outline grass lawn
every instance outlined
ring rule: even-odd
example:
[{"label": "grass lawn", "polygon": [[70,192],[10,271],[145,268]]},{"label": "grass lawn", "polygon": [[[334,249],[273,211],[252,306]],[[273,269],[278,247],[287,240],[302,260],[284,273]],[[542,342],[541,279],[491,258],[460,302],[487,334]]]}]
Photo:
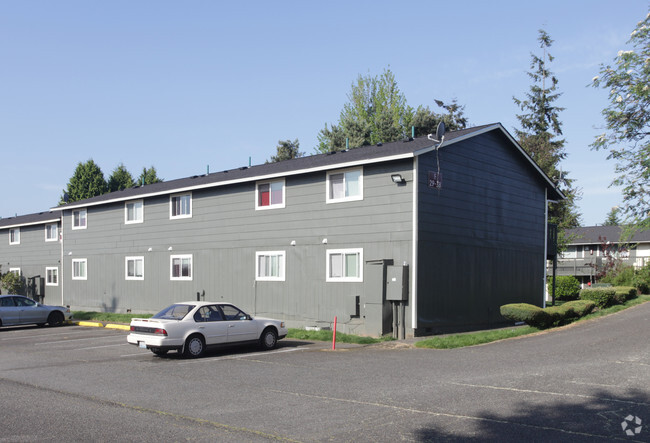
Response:
[{"label": "grass lawn", "polygon": [[[444,349],[449,349],[477,345],[538,332],[539,329],[528,326],[519,326],[503,329],[439,336],[421,340],[416,342],[415,346],[419,348]],[[129,323],[132,318],[150,318],[152,314],[126,314],[104,313],[89,311],[73,311],[74,320],[83,320],[103,322]],[[642,303],[650,301],[650,295],[641,295],[636,298],[628,301],[624,304],[612,306],[604,309],[600,309],[584,317],[572,321],[578,322],[608,315]],[[290,327],[287,338],[318,341],[332,341],[333,332],[330,330],[310,331]],[[393,340],[390,336],[379,338],[360,336],[337,332],[337,342],[341,343],[364,344],[371,344]]]},{"label": "grass lawn", "polygon": [[[487,343],[508,338],[534,333],[539,331],[539,329],[528,326],[517,327],[495,330],[463,334],[448,335],[426,339],[416,342],[416,347],[438,349],[450,349]],[[626,301],[626,303],[621,305],[615,305],[604,309],[600,309],[581,318],[573,320],[571,323],[587,320],[608,315],[645,302],[650,301],[650,295],[641,295],[634,299]]]}]

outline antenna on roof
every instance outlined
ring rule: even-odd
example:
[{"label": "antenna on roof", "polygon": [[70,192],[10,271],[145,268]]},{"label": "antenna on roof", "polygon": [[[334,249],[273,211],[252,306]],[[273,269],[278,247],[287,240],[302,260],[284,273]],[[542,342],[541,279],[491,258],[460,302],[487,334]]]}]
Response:
[{"label": "antenna on roof", "polygon": [[428,134],[427,138],[432,141],[438,143],[438,146],[434,149],[438,150],[442,145],[444,141],[445,127],[444,122],[440,122],[437,127],[436,131],[435,138],[434,138],[433,134]]}]

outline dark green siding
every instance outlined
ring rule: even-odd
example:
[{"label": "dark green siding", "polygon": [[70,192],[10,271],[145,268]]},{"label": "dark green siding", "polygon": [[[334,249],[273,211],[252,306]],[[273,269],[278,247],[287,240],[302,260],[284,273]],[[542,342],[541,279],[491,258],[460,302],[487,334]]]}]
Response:
[{"label": "dark green siding", "polygon": [[[493,323],[502,321],[499,311],[500,305],[515,302],[524,302],[541,305],[543,297],[545,222],[545,190],[539,176],[529,162],[515,150],[507,138],[496,130],[487,134],[441,148],[437,159],[435,151],[419,157],[419,212],[417,333],[426,333]],[[438,170],[438,162],[443,177],[441,190],[428,187],[428,172]]]}]

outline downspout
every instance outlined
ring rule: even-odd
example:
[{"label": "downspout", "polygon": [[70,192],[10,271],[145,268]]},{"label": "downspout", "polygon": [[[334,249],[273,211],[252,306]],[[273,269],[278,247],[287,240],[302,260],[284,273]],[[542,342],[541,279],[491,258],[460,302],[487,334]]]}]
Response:
[{"label": "downspout", "polygon": [[548,207],[549,203],[548,198],[548,188],[545,188],[545,209],[544,238],[544,256],[543,265],[544,265],[542,293],[543,294],[542,307],[545,308],[546,306],[546,283],[548,275],[547,274],[548,242]]},{"label": "downspout", "polygon": [[64,251],[63,230],[64,226],[63,221],[63,215],[64,211],[62,209],[61,213],[59,234],[60,238],[59,237],[60,249],[60,267],[61,271],[59,277],[58,275],[60,285],[61,293],[61,305],[64,306],[64,263]]},{"label": "downspout", "polygon": [[419,167],[419,161],[417,156],[415,155],[413,165],[413,187],[412,230],[412,257],[411,262],[412,276],[410,284],[411,284],[411,301],[412,319],[411,323],[414,334],[418,326],[417,321],[417,308],[418,266],[418,212],[419,214],[418,207]]}]

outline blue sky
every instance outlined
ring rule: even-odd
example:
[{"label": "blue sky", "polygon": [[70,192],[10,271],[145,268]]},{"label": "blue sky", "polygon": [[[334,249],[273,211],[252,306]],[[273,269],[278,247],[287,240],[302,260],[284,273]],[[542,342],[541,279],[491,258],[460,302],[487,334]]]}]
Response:
[{"label": "blue sky", "polygon": [[136,177],[144,167],[155,166],[161,179],[174,179],[219,170],[264,162],[275,154],[278,140],[299,139],[302,151],[311,154],[324,123],[336,123],[353,81],[360,75],[378,75],[390,67],[410,106],[427,105],[438,111],[433,99],[459,100],[471,125],[501,122],[511,134],[518,125],[513,97],[524,98],[529,86],[530,52],[539,53],[537,29],[544,28],[554,41],[550,53],[556,57],[551,67],[559,81],[561,115],[568,156],[562,167],[583,191],[579,204],[583,225],[602,224],[611,208],[621,202],[620,190],[608,186],[614,176],[614,163],[604,153],[591,151],[589,145],[602,130],[601,110],[607,105],[607,92],[588,87],[602,63],[611,63],[618,51],[624,48],[631,32],[648,11],[648,2],[639,0],[605,1],[487,2],[391,1],[278,1],[222,2],[122,1],[96,2],[64,1],[5,1],[0,4],[0,144],[2,155],[0,166],[0,216],[6,217],[44,211],[57,204],[78,162],[94,159],[107,177],[120,162]]}]

